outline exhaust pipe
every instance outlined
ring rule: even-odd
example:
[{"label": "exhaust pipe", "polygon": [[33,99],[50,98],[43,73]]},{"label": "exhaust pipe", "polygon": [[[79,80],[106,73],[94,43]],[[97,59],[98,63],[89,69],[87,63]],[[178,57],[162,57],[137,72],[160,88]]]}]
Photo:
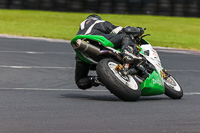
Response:
[{"label": "exhaust pipe", "polygon": [[74,49],[86,54],[90,55],[94,57],[98,56],[100,53],[100,48],[94,46],[88,43],[83,41],[80,39],[79,39],[72,45]]},{"label": "exhaust pipe", "polygon": [[103,50],[99,52],[101,53],[98,55],[103,56],[105,56],[108,55],[106,56],[111,57],[120,63],[123,64],[123,59],[117,54],[112,52],[112,51],[107,50]]}]

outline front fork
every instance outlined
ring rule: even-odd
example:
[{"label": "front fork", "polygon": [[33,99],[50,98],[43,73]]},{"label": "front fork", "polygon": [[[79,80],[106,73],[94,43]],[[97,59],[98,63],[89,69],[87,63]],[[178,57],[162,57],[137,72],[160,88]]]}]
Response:
[{"label": "front fork", "polygon": [[166,69],[162,69],[162,71],[160,71],[160,74],[163,79],[167,80],[167,79],[170,75],[167,71]]},{"label": "front fork", "polygon": [[129,69],[129,63],[128,65],[127,63],[123,65],[119,64],[116,66],[115,70],[118,71],[119,74],[123,76],[132,75],[134,78],[135,76],[135,78],[140,84],[144,81],[135,74],[139,73],[133,68]]},{"label": "front fork", "polygon": [[116,71],[120,72],[123,76],[127,76],[128,74],[129,64],[127,63],[123,64],[125,65],[118,64],[115,69]]},{"label": "front fork", "polygon": [[115,70],[119,72],[124,76],[136,74],[137,72],[134,68],[130,69],[129,68],[130,64],[128,63],[123,64],[125,65],[118,64],[115,69]]},{"label": "front fork", "polygon": [[[161,73],[161,77],[165,80],[165,82],[171,83],[169,84],[176,86],[176,84],[172,78],[169,77],[172,76],[168,73],[166,69],[163,69]],[[171,86],[172,88],[174,87],[172,86]]]}]

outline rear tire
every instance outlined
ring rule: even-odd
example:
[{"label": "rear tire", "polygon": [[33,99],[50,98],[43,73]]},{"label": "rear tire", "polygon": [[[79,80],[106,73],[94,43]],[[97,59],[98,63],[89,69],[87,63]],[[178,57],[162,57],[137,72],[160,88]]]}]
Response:
[{"label": "rear tire", "polygon": [[166,79],[168,80],[164,80],[165,92],[165,94],[169,97],[173,99],[181,99],[183,95],[183,91],[181,87],[178,82],[177,82],[173,76],[170,76]]},{"label": "rear tire", "polygon": [[130,75],[126,76],[122,76],[119,72],[115,70],[115,67],[119,64],[117,61],[110,59],[103,59],[97,64],[97,68],[96,69],[99,80],[103,83],[108,90],[120,99],[126,101],[135,101],[139,99],[141,94],[141,91],[140,86],[136,79]]}]

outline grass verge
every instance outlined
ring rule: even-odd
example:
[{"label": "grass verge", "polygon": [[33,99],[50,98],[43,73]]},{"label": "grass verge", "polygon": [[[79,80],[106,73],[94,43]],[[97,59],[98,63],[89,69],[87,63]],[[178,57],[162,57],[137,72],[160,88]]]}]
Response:
[{"label": "grass verge", "polygon": [[[90,13],[75,13],[42,11],[22,10],[4,10],[0,9],[0,34],[7,34],[24,36],[43,37],[58,39],[64,39],[71,40],[75,36],[77,31],[78,31],[79,25]],[[179,48],[198,50],[200,50],[200,19],[198,18],[171,17],[156,16],[136,15],[130,15],[108,14],[99,14],[103,19],[109,21],[114,24],[120,26],[135,26],[146,27],[147,29],[146,33],[150,33],[152,36],[145,38],[154,46],[159,46]]]}]

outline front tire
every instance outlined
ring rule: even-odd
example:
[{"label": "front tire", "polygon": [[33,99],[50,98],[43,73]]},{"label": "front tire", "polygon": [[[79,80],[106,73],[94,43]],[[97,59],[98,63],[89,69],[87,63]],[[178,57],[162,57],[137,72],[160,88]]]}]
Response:
[{"label": "front tire", "polygon": [[110,59],[103,59],[97,64],[97,68],[96,69],[99,80],[103,83],[108,90],[120,99],[126,101],[135,101],[139,99],[141,94],[141,91],[140,86],[136,79],[130,75],[126,76],[122,76],[119,72],[115,70],[116,67],[119,63],[117,61]]},{"label": "front tire", "polygon": [[170,75],[165,81],[164,79],[165,93],[168,97],[169,97],[173,99],[181,99],[183,95],[183,91],[181,87],[177,81],[176,81],[174,77]]}]

